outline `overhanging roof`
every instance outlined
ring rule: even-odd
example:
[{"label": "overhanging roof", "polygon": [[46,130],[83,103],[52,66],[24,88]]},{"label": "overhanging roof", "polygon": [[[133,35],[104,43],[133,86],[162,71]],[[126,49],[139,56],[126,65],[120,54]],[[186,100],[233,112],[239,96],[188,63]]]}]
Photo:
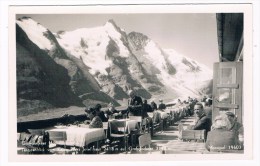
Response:
[{"label": "overhanging roof", "polygon": [[234,61],[241,60],[243,56],[243,51],[242,53],[243,47],[243,13],[220,13],[216,15],[217,21],[217,27],[218,41],[220,60],[221,62],[226,61]]}]

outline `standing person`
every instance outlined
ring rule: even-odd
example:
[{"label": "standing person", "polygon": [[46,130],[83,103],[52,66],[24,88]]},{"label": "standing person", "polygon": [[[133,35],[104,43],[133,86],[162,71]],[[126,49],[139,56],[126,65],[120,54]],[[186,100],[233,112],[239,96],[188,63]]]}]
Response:
[{"label": "standing person", "polygon": [[142,108],[142,118],[147,117],[148,117],[147,111],[148,112],[153,112],[151,105],[148,104],[146,99],[145,101],[144,99],[144,102]]},{"label": "standing person", "polygon": [[188,102],[192,102],[193,100],[189,95],[188,98]]},{"label": "standing person", "polygon": [[153,100],[151,103],[152,111],[158,110],[157,109],[157,105]]},{"label": "standing person", "polygon": [[210,131],[212,123],[211,119],[207,117],[203,108],[203,105],[200,103],[196,103],[196,105],[194,107],[195,114],[197,115],[198,119],[195,124],[195,125],[190,127],[190,129],[197,130],[201,130],[205,129],[206,131],[206,136],[209,130]]},{"label": "standing person", "polygon": [[191,117],[194,113],[194,107],[197,102],[196,100],[191,99],[190,103],[189,101],[190,113]]},{"label": "standing person", "polygon": [[163,110],[166,109],[166,105],[164,104],[162,99],[159,100],[160,103],[158,108],[159,110]]},{"label": "standing person", "polygon": [[153,112],[152,108],[148,103],[147,105],[147,100],[144,100],[144,102],[142,108],[142,124],[147,125],[149,130],[151,131],[149,131],[151,135],[152,137],[153,135],[153,119],[150,117],[149,116],[147,113],[148,112]]},{"label": "standing person", "polygon": [[128,102],[128,114],[130,115],[137,116],[141,116],[141,112],[142,106],[143,105],[142,98],[136,95],[136,94],[133,90],[129,90],[128,95],[129,93],[130,100]]},{"label": "standing person", "polygon": [[201,100],[201,102],[206,102],[207,97],[205,95]]}]

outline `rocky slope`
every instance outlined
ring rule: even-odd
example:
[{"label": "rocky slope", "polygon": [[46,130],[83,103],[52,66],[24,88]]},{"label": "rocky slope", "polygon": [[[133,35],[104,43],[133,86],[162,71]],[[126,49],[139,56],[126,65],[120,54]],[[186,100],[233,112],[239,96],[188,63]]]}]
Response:
[{"label": "rocky slope", "polygon": [[73,56],[68,56],[60,46],[55,37],[50,31],[38,23],[29,18],[24,18],[17,20],[16,30],[17,70],[17,88],[18,110],[18,114],[24,114],[32,112],[36,112],[42,110],[55,107],[67,107],[73,105],[81,106],[88,105],[93,105],[98,102],[104,103],[113,102],[118,105],[118,104],[113,98],[102,92],[98,83],[92,75],[88,72],[88,68],[79,60]]},{"label": "rocky slope", "polygon": [[90,28],[77,29],[73,31],[60,31],[54,34],[40,24],[29,18],[22,18],[17,20],[16,32],[17,36],[17,86],[18,110],[25,110],[30,107],[36,107],[30,110],[37,109],[36,106],[42,107],[40,110],[56,107],[66,107],[71,105],[86,106],[93,105],[100,102],[104,105],[112,101],[117,105],[126,105],[128,97],[127,92],[130,89],[134,89],[142,97],[146,99],[155,99],[161,97],[170,99],[182,96],[194,96],[203,94],[209,91],[209,83],[212,78],[212,71],[203,65],[189,58],[179,54],[172,49],[163,49],[156,43],[146,35],[136,32],[132,32],[128,34],[123,30],[111,19],[102,26]]}]

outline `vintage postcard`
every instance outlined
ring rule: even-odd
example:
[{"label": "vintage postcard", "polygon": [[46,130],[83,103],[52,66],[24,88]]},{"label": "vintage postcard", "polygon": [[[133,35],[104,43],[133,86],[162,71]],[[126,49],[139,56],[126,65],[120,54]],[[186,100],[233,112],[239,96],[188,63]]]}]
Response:
[{"label": "vintage postcard", "polygon": [[253,143],[252,73],[252,4],[202,4],[200,5],[120,5],[64,6],[9,6],[9,13],[9,115],[9,161],[58,161],[75,162],[98,161],[178,161],[201,160],[252,160],[254,147]]}]

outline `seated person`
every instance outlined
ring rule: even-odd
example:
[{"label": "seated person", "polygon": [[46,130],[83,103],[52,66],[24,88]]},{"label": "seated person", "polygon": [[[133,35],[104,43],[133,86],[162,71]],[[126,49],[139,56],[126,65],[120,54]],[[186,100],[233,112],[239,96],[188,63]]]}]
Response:
[{"label": "seated person", "polygon": [[206,116],[210,118],[212,121],[212,101],[209,99],[207,99],[205,105],[204,109]]},{"label": "seated person", "polygon": [[239,143],[235,132],[230,131],[229,129],[231,125],[228,119],[225,115],[220,115],[215,118],[215,119],[210,132],[208,132],[207,140],[205,145],[207,150],[211,151],[215,151],[234,150],[240,150],[244,148],[239,144]]},{"label": "seated person", "polygon": [[100,104],[96,104],[96,106],[94,108],[96,112],[96,115],[99,116],[102,121],[103,122],[107,122],[108,120],[108,119],[105,115],[103,111],[101,111],[102,106]]},{"label": "seated person", "polygon": [[205,95],[201,100],[201,102],[206,102],[207,97]]},{"label": "seated person", "polygon": [[204,113],[203,105],[200,103],[196,103],[196,105],[194,107],[195,114],[196,114],[198,118],[194,126],[189,126],[189,129],[196,130],[201,130],[205,129],[206,130],[206,134],[207,136],[207,132],[210,131],[212,123],[210,118],[206,116],[205,111]]},{"label": "seated person", "polygon": [[[91,122],[89,124],[89,128],[103,128],[103,124],[101,119],[97,114],[95,110],[96,109],[90,108],[86,110],[85,111],[87,116],[90,120]],[[88,124],[88,121],[84,122],[86,123],[87,122]]]},{"label": "seated person", "polygon": [[136,95],[136,93],[132,90],[131,89],[128,93],[130,97],[130,99],[128,103],[128,114],[134,116],[141,116],[141,112],[142,106],[143,105],[142,98]]},{"label": "seated person", "polygon": [[243,125],[241,123],[237,122],[237,119],[234,113],[230,112],[227,112],[225,113],[230,123],[231,124],[229,129],[227,130],[235,132],[240,142],[240,144],[243,144],[244,130]]},{"label": "seated person", "polygon": [[158,111],[154,111],[153,114],[153,123],[156,124],[160,123],[161,121],[161,115]]},{"label": "seated person", "polygon": [[108,109],[105,113],[105,115],[108,119],[110,116],[114,116],[116,119],[121,117],[122,119],[122,113],[120,111],[116,110],[113,104],[114,103],[109,103],[108,108]]},{"label": "seated person", "polygon": [[189,103],[193,101],[193,100],[189,95],[188,97],[188,101]]},{"label": "seated person", "polygon": [[181,100],[179,99],[178,98],[178,103],[177,103],[179,106],[183,104]]},{"label": "seated person", "polygon": [[160,103],[158,108],[159,110],[163,110],[166,109],[166,105],[164,104],[162,99],[159,100]]}]

